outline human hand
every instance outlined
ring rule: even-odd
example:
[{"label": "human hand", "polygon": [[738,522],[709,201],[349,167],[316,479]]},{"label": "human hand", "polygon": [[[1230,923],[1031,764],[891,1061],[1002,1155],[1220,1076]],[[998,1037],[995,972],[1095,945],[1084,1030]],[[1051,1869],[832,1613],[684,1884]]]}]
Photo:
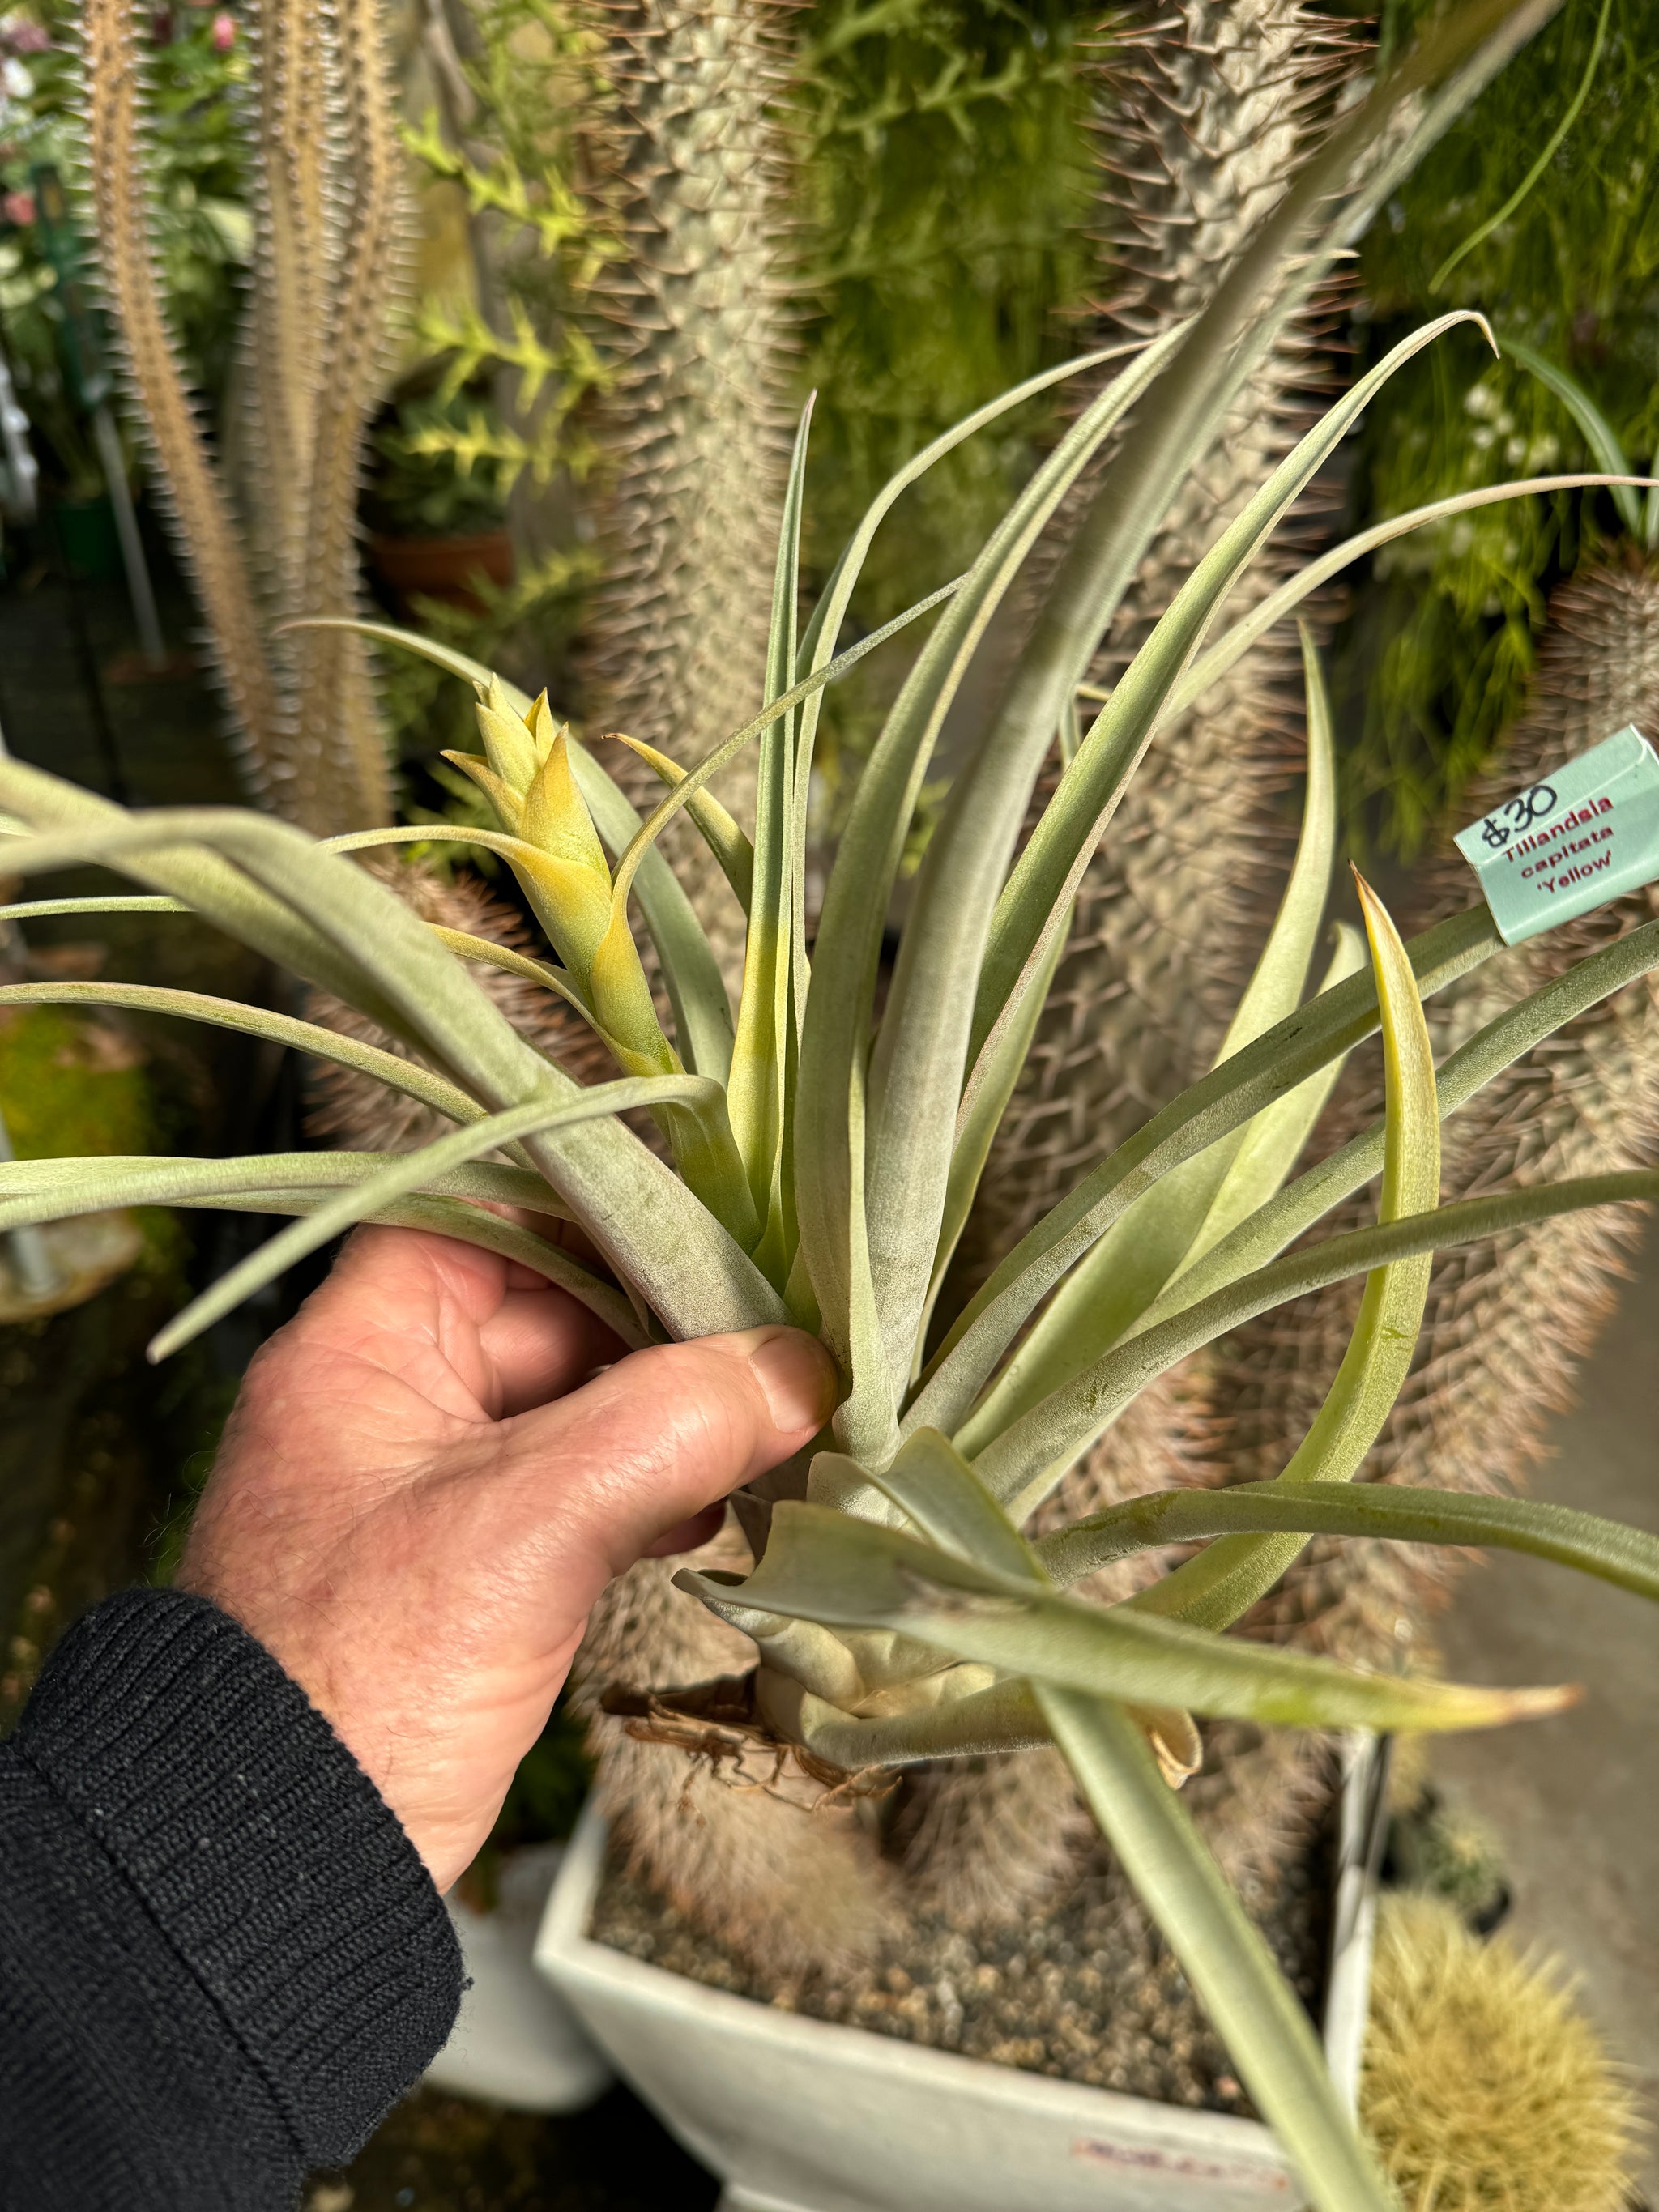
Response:
[{"label": "human hand", "polygon": [[836,1382],[828,1353],[802,1333],[778,1327],[624,1353],[615,1338],[576,1301],[514,1263],[439,1236],[375,1226],[356,1231],[325,1283],[251,1364],[186,1546],[178,1582],[216,1603],[264,1644],[327,1717],[398,1815],[441,1890],[459,1876],[487,1836],[519,1761],[543,1729],[595,1601],[608,1581],[641,1556],[690,1547],[714,1532],[713,1503],[806,1443],[833,1407]]}]

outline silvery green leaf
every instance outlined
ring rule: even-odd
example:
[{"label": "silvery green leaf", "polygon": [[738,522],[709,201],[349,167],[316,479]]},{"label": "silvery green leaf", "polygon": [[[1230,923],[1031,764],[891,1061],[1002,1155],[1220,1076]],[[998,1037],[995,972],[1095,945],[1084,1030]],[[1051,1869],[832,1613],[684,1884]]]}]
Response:
[{"label": "silvery green leaf", "polygon": [[1311,477],[1379,389],[1416,354],[1456,325],[1484,319],[1461,311],[1437,319],[1409,335],[1338,399],[1288,454],[1189,574],[1117,684],[1031,832],[997,902],[981,973],[969,1055],[969,1066],[1016,993],[1023,973],[1068,910],[1087,862],[1157,729],[1165,702],[1227,593]]},{"label": "silvery green leaf", "polygon": [[1659,1170],[1640,1169],[1529,1186],[1446,1206],[1388,1224],[1335,1236],[1243,1276],[1115,1347],[1082,1376],[1042,1402],[979,1455],[973,1463],[988,1488],[1017,1517],[1032,1510],[1062,1472],[1148,1383],[1189,1353],[1265,1311],[1340,1280],[1416,1255],[1499,1237],[1559,1216],[1603,1205],[1651,1202],[1659,1197]]},{"label": "silvery green leaf", "polygon": [[[1379,1267],[1370,1275],[1346,1352],[1318,1413],[1279,1480],[1288,1485],[1353,1480],[1392,1410],[1413,1361],[1428,1293],[1432,1255],[1424,1254]],[[1440,1184],[1439,1117],[1430,1039],[1410,964],[1390,917],[1369,885],[1356,874],[1381,1006],[1386,1091],[1384,1170],[1378,1219],[1384,1224],[1434,1210]],[[1216,1627],[1230,1626],[1270,1589],[1303,1547],[1297,1538],[1238,1538],[1212,1546],[1133,1601],[1146,1609]]]},{"label": "silvery green leaf", "polygon": [[[401,1156],[301,1153],[228,1160],[108,1156],[90,1160],[32,1161],[0,1165],[0,1230],[125,1205],[161,1204],[214,1210],[307,1216]],[[549,1241],[477,1203],[443,1194],[498,1204],[536,1204],[539,1180],[516,1170],[473,1165],[437,1176],[438,1192],[405,1196],[375,1212],[375,1221],[446,1235],[521,1262],[577,1297],[631,1349],[647,1341],[626,1298]]]},{"label": "silvery green leaf", "polygon": [[[958,1435],[962,1448],[970,1453],[1126,1334],[1186,1261],[1250,1134],[1261,1125],[1260,1115],[1169,1172],[1124,1211],[1076,1266]],[[1330,889],[1337,834],[1335,758],[1328,703],[1312,639],[1304,629],[1302,638],[1307,697],[1308,769],[1301,835],[1290,876],[1265,947],[1215,1058],[1218,1067],[1293,1012],[1302,999]]]},{"label": "silvery green leaf", "polygon": [[[997,1364],[1039,1303],[1133,1199],[1163,1174],[1248,1121],[1371,1033],[1377,1021],[1375,987],[1367,975],[1354,976],[1309,1003],[1171,1102],[1088,1176],[1020,1241],[963,1310],[929,1364],[904,1415],[904,1430],[927,1424],[954,1434]],[[1412,940],[1407,948],[1421,994],[1430,996],[1502,949],[1496,927],[1484,905],[1449,919]]]},{"label": "silvery green leaf", "polygon": [[775,1506],[765,1558],[741,1583],[683,1569],[677,1585],[714,1605],[732,1604],[841,1629],[892,1629],[957,1658],[990,1666],[1000,1674],[1108,1696],[1285,1726],[1447,1729],[1493,1726],[1559,1710],[1576,1693],[1554,1688],[1505,1690],[1360,1674],[1326,1660],[1116,1607],[1092,1605],[963,1559],[887,1528],[808,1504],[785,1502]]},{"label": "silvery green leaf", "polygon": [[[314,940],[329,949],[328,973],[302,963],[299,971],[329,984],[418,1047],[440,1070],[492,1109],[545,1098],[560,1106],[580,1098],[580,1090],[521,1038],[428,930],[387,887],[284,823],[228,809],[159,810],[138,817],[100,802],[89,818],[70,787],[13,762],[2,762],[0,784],[11,801],[79,824],[52,836],[16,840],[7,848],[9,866],[22,872],[96,857],[136,872],[191,876],[177,888],[238,933],[274,953],[278,938],[262,926],[266,908],[307,916],[307,945],[287,946],[298,961]],[[782,1319],[781,1302],[745,1254],[682,1182],[621,1124],[608,1121],[524,1139],[529,1154],[604,1253],[678,1334],[698,1334]],[[213,864],[204,875],[194,848]]]},{"label": "silvery green leaf", "polygon": [[258,1007],[188,991],[151,986],[76,981],[40,982],[0,987],[0,1006],[33,1004],[105,1006],[175,1016],[251,1035],[354,1069],[460,1123],[476,1120],[485,1109],[457,1086],[410,1060],[323,1026]]},{"label": "silvery green leaf", "polygon": [[555,1103],[544,1099],[490,1115],[380,1165],[352,1188],[348,1187],[246,1257],[193,1300],[156,1335],[149,1356],[159,1361],[185,1346],[297,1261],[357,1222],[429,1184],[436,1175],[473,1162],[510,1141],[671,1101],[699,1107],[718,1103],[724,1113],[719,1087],[702,1078],[682,1076],[628,1079],[590,1087],[570,1100]]},{"label": "silvery green leaf", "polygon": [[1166,1787],[1142,1738],[1121,1709],[1109,1703],[1044,1686],[1037,1692],[1038,1704],[1111,1848],[1172,1949],[1258,2106],[1297,2166],[1313,2203],[1323,2212],[1395,2212],[1395,2196],[1353,2130],[1330,2076],[1307,2013],[1196,1831],[1177,1795]]},{"label": "silvery green leaf", "polygon": [[[1301,606],[1322,586],[1349,567],[1405,534],[1485,507],[1521,497],[1547,495],[1564,490],[1652,483],[1653,478],[1610,477],[1601,473],[1574,473],[1517,480],[1465,492],[1414,508],[1352,536],[1297,570],[1285,582],[1265,596],[1215,641],[1195,657],[1170,694],[1160,720],[1176,720],[1244,655],[1264,634]],[[1106,695],[1091,686],[1079,686],[1085,696],[1103,699]]]},{"label": "silvery green leaf", "polygon": [[[1437,1070],[1437,1101],[1443,1119],[1465,1104],[1478,1091],[1564,1024],[1659,964],[1659,922],[1651,921],[1613,940],[1487,1024]],[[1267,1201],[1198,1259],[1144,1317],[1140,1328],[1159,1325],[1177,1311],[1273,1259],[1341,1201],[1381,1171],[1385,1132],[1380,1121]]]},{"label": "silvery green leaf", "polygon": [[1266,1482],[1151,1493],[1126,1501],[1036,1541],[1034,1551],[1057,1581],[1068,1583],[1140,1549],[1247,1534],[1313,1535],[1515,1550],[1583,1571],[1651,1601],[1659,1601],[1659,1536],[1557,1504],[1382,1483],[1295,1487]]}]

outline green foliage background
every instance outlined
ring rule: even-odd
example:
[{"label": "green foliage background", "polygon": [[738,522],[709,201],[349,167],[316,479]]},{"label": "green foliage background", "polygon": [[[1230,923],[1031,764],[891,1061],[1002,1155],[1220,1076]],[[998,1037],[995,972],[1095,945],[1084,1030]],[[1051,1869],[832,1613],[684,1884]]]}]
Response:
[{"label": "green foliage background", "polygon": [[[246,204],[247,165],[234,111],[247,75],[245,42],[240,38],[226,50],[216,45],[209,13],[181,9],[169,38],[155,41],[149,58],[154,122],[151,174],[155,242],[162,277],[188,373],[211,416],[216,416],[230,369],[251,231]],[[37,433],[49,471],[77,494],[100,491],[103,480],[83,416],[66,376],[56,272],[43,253],[35,222],[13,217],[0,226],[0,320],[21,402]],[[0,106],[0,188],[13,210],[31,199],[39,166],[69,173],[79,157],[75,40],[77,10],[71,0],[44,0],[31,13],[6,18],[8,26],[36,25],[51,43],[40,52],[26,44],[16,57],[21,73]],[[0,51],[19,43],[0,26]]]},{"label": "green foliage background", "polygon": [[[1362,368],[1407,328],[1455,305],[1482,309],[1498,333],[1522,337],[1568,369],[1592,392],[1630,453],[1646,462],[1659,443],[1659,12],[1653,0],[1613,0],[1605,47],[1583,110],[1553,162],[1517,211],[1436,288],[1441,265],[1521,184],[1583,77],[1595,38],[1601,0],[1570,0],[1555,22],[1508,66],[1389,204],[1360,249],[1362,305],[1355,328]],[[1402,541],[1376,563],[1345,636],[1340,673],[1353,741],[1348,793],[1356,829],[1408,857],[1452,809],[1522,705],[1550,589],[1585,559],[1605,553],[1619,526],[1610,498],[1595,493],[1504,504]],[[1367,419],[1354,477],[1355,525],[1467,488],[1511,477],[1594,466],[1565,409],[1518,364],[1492,359],[1478,332],[1443,339],[1393,382]],[[1384,38],[1400,40],[1427,10],[1427,0],[1395,0],[1384,20]]]},{"label": "green foliage background", "polygon": [[[1085,230],[1091,203],[1080,48],[1096,15],[1051,0],[1018,7],[991,0],[822,0],[809,18],[801,62],[806,139],[799,184],[803,232],[801,289],[811,305],[799,382],[818,391],[810,558],[826,568],[881,482],[903,460],[961,415],[1066,351],[1061,309],[1080,302],[1091,263]],[[967,562],[1026,470],[1043,418],[1036,408],[966,446],[923,482],[884,554],[878,548],[868,596],[869,617],[881,620]]]},{"label": "green foliage background", "polygon": [[[817,390],[805,562],[810,579],[821,580],[881,482],[940,428],[1070,349],[1061,309],[1081,301],[1092,258],[1085,232],[1091,185],[1084,121],[1090,91],[1079,66],[1100,10],[1051,0],[820,0],[793,20],[781,99],[791,169],[787,246],[801,320],[789,403]],[[501,369],[527,369],[557,400],[542,417],[537,479],[581,505],[586,482],[603,483],[605,460],[586,444],[582,398],[603,378],[603,331],[591,331],[582,310],[594,271],[621,248],[584,192],[580,140],[558,126],[555,88],[602,113],[607,90],[591,33],[568,0],[477,0],[467,76],[478,105],[472,159],[453,152],[434,117],[409,139],[429,170],[455,178],[508,245],[500,265],[521,360],[478,319],[424,306],[415,329],[448,368],[443,393],[495,371],[506,428],[520,427]],[[1053,414],[1039,403],[963,448],[902,502],[872,560],[854,614],[872,627],[965,566],[1030,465]],[[477,615],[425,611],[457,644],[489,659],[514,633],[556,678],[584,571],[567,553],[539,596],[520,590]],[[844,686],[831,706],[824,762],[858,750],[902,663],[884,655],[864,683]],[[392,711],[411,752],[441,708],[437,683],[422,672],[390,674]]]},{"label": "green foliage background", "polygon": [[[1101,11],[1055,0],[819,0],[805,22],[798,100],[804,128],[797,183],[801,293],[807,305],[798,392],[817,390],[805,556],[809,577],[823,578],[880,484],[912,453],[972,408],[1073,349],[1066,313],[1082,305],[1095,258],[1086,234],[1092,193],[1086,61]],[[1054,402],[1038,401],[967,443],[907,495],[878,539],[854,606],[854,618],[872,627],[968,564],[1025,474],[1054,417]],[[889,651],[862,667],[828,700],[818,763],[833,814],[908,658]]]}]

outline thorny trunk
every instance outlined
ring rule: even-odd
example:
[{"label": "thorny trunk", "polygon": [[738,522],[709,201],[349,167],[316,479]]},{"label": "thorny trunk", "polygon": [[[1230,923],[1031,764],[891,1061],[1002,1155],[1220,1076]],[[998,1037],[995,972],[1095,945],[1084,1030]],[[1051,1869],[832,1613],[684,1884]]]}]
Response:
[{"label": "thorny trunk", "polygon": [[[629,0],[602,17],[616,106],[591,147],[599,193],[609,204],[628,252],[601,280],[606,351],[619,365],[616,385],[598,410],[593,428],[609,481],[599,533],[605,576],[589,623],[592,732],[618,728],[690,763],[756,712],[763,695],[769,604],[781,479],[781,368],[785,326],[781,250],[783,135],[775,104],[781,83],[780,8],[770,0]],[[679,824],[665,843],[733,985],[742,973],[744,919],[720,872],[699,840]],[[719,796],[740,821],[752,824],[756,755],[750,748],[720,780]],[[649,807],[661,793],[651,772],[619,749],[612,770]]]},{"label": "thorny trunk", "polygon": [[[1159,738],[1129,788],[1079,890],[1071,934],[1023,1074],[995,1142],[955,1271],[963,1294],[1079,1179],[1211,1062],[1264,937],[1289,850],[1268,801],[1295,764],[1298,680],[1293,639],[1281,628]],[[1097,119],[1102,167],[1103,309],[1087,339],[1098,345],[1158,333],[1202,306],[1316,132],[1352,55],[1350,34],[1292,0],[1182,0],[1136,27],[1115,29]],[[916,1826],[908,1867],[917,1893],[946,1910],[1024,1911],[1068,1875],[1071,1838],[1091,1833],[1054,1753],[1010,1762],[1027,1776],[1028,1802],[983,1769],[945,1767],[910,1786],[934,1802]],[[1317,369],[1317,317],[1294,320],[1241,394],[1216,445],[1183,488],[1090,673],[1103,687],[1115,682],[1201,556],[1304,429]],[[1306,1777],[1292,1747],[1239,1729],[1209,1730],[1207,1770],[1191,1787],[1220,1854],[1241,1876],[1273,1863],[1301,1832],[1296,1813]],[[1219,1479],[1193,1419],[1191,1377],[1161,1384],[1075,1469],[1064,1491],[1069,1518],[1143,1491]],[[1241,614],[1297,566],[1294,530],[1265,550],[1231,604]],[[1136,1568],[1148,1580],[1168,1562],[1149,1553]],[[1036,1802],[1048,1809],[1042,1840],[1032,1836]]]},{"label": "thorny trunk", "polygon": [[384,385],[388,330],[402,276],[402,162],[380,0],[275,0],[257,12],[247,124],[252,155],[254,283],[245,329],[234,485],[211,453],[179,357],[152,239],[143,68],[149,19],[129,0],[92,0],[82,21],[88,153],[85,187],[102,279],[131,392],[199,600],[245,773],[255,794],[276,812],[320,836],[386,822],[392,808],[387,763],[368,656],[362,640],[335,630],[277,634],[284,621],[357,613],[362,594],[356,547],[356,504],[366,429]]}]

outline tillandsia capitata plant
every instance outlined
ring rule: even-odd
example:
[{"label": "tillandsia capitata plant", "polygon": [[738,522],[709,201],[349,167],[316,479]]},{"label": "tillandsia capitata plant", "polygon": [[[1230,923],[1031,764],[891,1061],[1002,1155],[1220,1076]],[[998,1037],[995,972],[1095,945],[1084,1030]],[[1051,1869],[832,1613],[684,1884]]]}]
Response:
[{"label": "tillandsia capitata plant", "polygon": [[[1315,1534],[1522,1548],[1659,1598],[1659,1540],[1565,1508],[1411,1487],[1350,1487],[1410,1363],[1433,1252],[1583,1208],[1659,1197],[1659,1171],[1628,1170],[1438,1206],[1441,1120],[1572,1016],[1659,965],[1659,924],[1629,933],[1490,1020],[1436,1069],[1422,1003],[1493,956],[1501,940],[1482,907],[1404,943],[1371,890],[1310,998],[1336,844],[1330,732],[1315,653],[1308,647],[1309,768],[1301,840],[1277,915],[1215,1067],[1146,1122],[1028,1231],[958,1314],[935,1314],[939,1288],[1042,1000],[1078,879],[1148,744],[1374,531],[1294,576],[1209,641],[1231,587],[1381,383],[1462,314],[1415,332],[1315,422],[1197,563],[1085,731],[1075,688],[1147,541],[1272,332],[1431,132],[1549,7],[1468,6],[1336,127],[1198,317],[1130,349],[963,574],[846,652],[836,647],[865,554],[891,503],[944,453],[1068,370],[1034,380],[937,439],[883,489],[799,633],[797,569],[809,425],[803,420],[787,483],[760,710],[688,772],[635,738],[666,787],[642,823],[594,755],[526,696],[442,648],[415,644],[478,684],[482,753],[464,759],[500,827],[456,832],[501,854],[548,934],[551,961],[426,923],[349,855],[434,830],[356,831],[319,843],[292,825],[229,809],[128,811],[18,763],[0,767],[7,873],[100,860],[145,887],[137,896],[25,901],[8,915],[131,907],[199,912],[357,1011],[409,1055],[281,1014],[148,986],[45,981],[0,991],[0,1005],[88,998],[238,1027],[375,1078],[456,1125],[415,1152],[42,1161],[0,1168],[0,1230],[134,1201],[246,1208],[300,1216],[193,1302],[155,1341],[159,1358],[350,1223],[372,1218],[451,1233],[531,1265],[602,1316],[627,1346],[788,1320],[820,1332],[844,1378],[841,1405],[815,1446],[737,1497],[752,1571],[681,1571],[681,1589],[750,1639],[741,1724],[750,1740],[853,1792],[917,1762],[1054,1743],[1320,2207],[1373,2212],[1394,2201],[1333,2088],[1306,2014],[1193,1828],[1178,1790],[1208,1716],[1317,1729],[1482,1727],[1559,1708],[1571,1691],[1486,1689],[1369,1674],[1226,1633]],[[1304,1437],[1271,1482],[1139,1498],[1032,1537],[1031,1515],[1142,1391],[1190,1352],[1285,1299],[1359,1276],[1365,1291],[1339,1372]],[[933,745],[988,623],[1070,486],[1110,439],[1117,447],[980,750],[958,772],[928,846],[878,1015],[881,935]],[[857,787],[809,947],[802,896],[808,778],[823,689],[898,627],[936,616]],[[619,1073],[584,1088],[517,1033],[464,963],[502,964],[568,1002],[607,1046]],[[717,858],[749,916],[738,1005],[654,840],[683,811]],[[1345,1054],[1381,1033],[1386,1110],[1340,1152],[1297,1175],[1306,1131]],[[1106,1605],[1071,1593],[1100,1563],[1173,1542],[1202,1547],[1133,1599]],[[759,763],[755,836],[742,834],[708,787],[749,745]],[[1334,1205],[1381,1176],[1376,1224],[1301,1245]],[[573,1218],[599,1255],[591,1266],[495,1207]],[[1053,746],[1066,763],[1017,858],[1030,793]],[[640,1109],[659,1117],[672,1164],[617,1117]],[[654,945],[668,1016],[647,987],[633,917]],[[1360,189],[1341,189],[1360,157],[1386,138]]]},{"label": "tillandsia capitata plant", "polygon": [[[1270,917],[1287,856],[1280,805],[1301,684],[1294,633],[1283,623],[1164,731],[1078,886],[1068,931],[1022,1074],[998,1131],[948,1288],[970,1292],[1008,1248],[1160,1102],[1213,1060]],[[1319,141],[1363,59],[1354,31],[1296,0],[1184,0],[1121,10],[1091,75],[1096,308],[1079,328],[1079,344],[1158,336],[1200,309],[1300,157]],[[1008,1921],[1073,1882],[1090,1830],[1062,1761],[1033,1755],[1016,1795],[1004,1770],[962,1763],[909,1781],[903,1892],[945,1912]],[[1224,429],[1163,519],[1088,672],[1103,697],[1206,549],[1312,421],[1329,289],[1286,320],[1231,404]],[[1233,1876],[1249,1886],[1306,1848],[1305,1811],[1324,1790],[1328,1748],[1319,1738],[1233,1729],[1208,1736],[1205,1774],[1191,1793],[1207,1838]],[[1136,1492],[1206,1480],[1212,1420],[1203,1358],[1188,1363],[1139,1402],[1135,1419],[1077,1464],[1049,1510],[1077,1516]],[[1298,511],[1242,578],[1229,610],[1236,617],[1292,574],[1322,536]],[[1119,1565],[1115,1579],[1150,1571],[1148,1561]],[[1048,558],[1064,550],[1065,514]],[[1334,1655],[1370,1663],[1364,1647]]]}]

